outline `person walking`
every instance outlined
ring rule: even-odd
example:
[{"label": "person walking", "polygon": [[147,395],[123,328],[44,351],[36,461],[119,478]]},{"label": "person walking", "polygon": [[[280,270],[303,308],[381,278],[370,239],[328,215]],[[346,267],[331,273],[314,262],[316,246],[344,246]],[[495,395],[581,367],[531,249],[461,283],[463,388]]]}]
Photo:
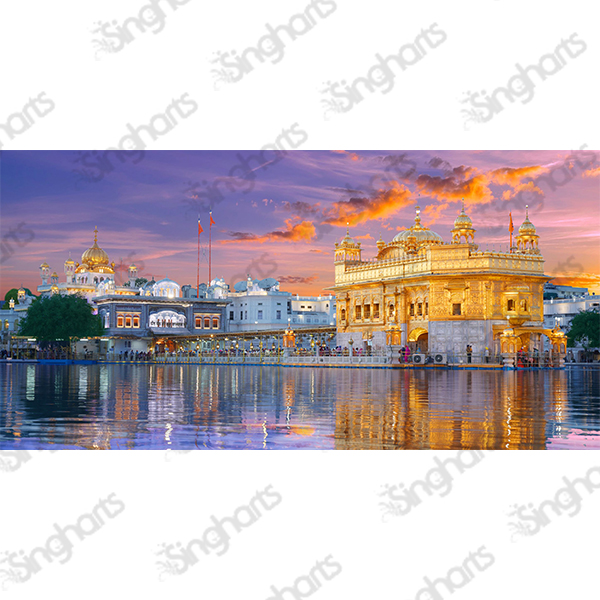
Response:
[{"label": "person walking", "polygon": [[468,344],[466,348],[467,358],[467,363],[471,363],[472,361],[472,347],[469,345]]},{"label": "person walking", "polygon": [[405,363],[407,363],[409,362],[410,350],[409,346],[407,345],[406,344],[405,351]]},{"label": "person walking", "polygon": [[488,363],[489,363],[490,356],[490,352],[488,347],[486,347],[485,350],[485,362]]}]

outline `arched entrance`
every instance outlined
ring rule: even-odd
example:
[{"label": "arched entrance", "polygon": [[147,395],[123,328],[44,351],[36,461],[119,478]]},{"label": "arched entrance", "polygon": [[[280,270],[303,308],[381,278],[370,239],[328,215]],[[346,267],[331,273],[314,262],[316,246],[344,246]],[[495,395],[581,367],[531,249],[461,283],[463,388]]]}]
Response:
[{"label": "arched entrance", "polygon": [[411,331],[408,338],[409,346],[412,353],[428,354],[428,330],[419,327]]}]

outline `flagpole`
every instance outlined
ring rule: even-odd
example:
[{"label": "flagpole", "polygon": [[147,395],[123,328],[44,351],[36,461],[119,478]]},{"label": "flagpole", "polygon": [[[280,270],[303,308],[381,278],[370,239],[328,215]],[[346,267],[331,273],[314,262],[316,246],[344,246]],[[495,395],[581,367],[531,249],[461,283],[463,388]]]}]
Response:
[{"label": "flagpole", "polygon": [[513,232],[514,228],[512,220],[512,215],[513,214],[509,213],[510,222],[509,224],[510,240],[509,253],[512,253],[513,241]]},{"label": "flagpole", "polygon": [[198,214],[198,248],[197,269],[197,298],[199,298],[199,282],[200,260],[200,219]]},{"label": "flagpole", "polygon": [[212,279],[211,274],[211,250],[212,218],[212,211],[210,211],[209,235],[209,279],[208,284],[210,287]]}]

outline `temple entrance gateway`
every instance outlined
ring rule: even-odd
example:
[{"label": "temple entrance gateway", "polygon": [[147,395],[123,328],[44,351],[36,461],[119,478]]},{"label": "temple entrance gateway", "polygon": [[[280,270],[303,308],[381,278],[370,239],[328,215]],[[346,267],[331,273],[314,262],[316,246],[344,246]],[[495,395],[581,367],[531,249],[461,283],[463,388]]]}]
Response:
[{"label": "temple entrance gateway", "polygon": [[425,328],[418,327],[410,332],[408,339],[410,349],[412,353],[427,354],[428,352],[428,332]]}]

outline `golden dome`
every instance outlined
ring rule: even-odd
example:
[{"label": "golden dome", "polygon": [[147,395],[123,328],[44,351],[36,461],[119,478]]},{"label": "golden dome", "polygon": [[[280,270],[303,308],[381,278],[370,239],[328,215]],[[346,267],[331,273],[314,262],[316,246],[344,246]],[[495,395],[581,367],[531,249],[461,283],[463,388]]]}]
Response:
[{"label": "golden dome", "polygon": [[353,239],[349,234],[349,229],[347,229],[347,233],[345,237],[341,241],[340,245],[345,246],[350,245],[354,245],[355,243]]},{"label": "golden dome", "polygon": [[71,258],[70,256],[65,262],[65,266],[67,264],[75,264],[75,263]]},{"label": "golden dome", "polygon": [[97,245],[97,226],[94,231],[95,237],[93,246],[87,250],[82,255],[82,264],[87,264],[91,268],[98,266],[107,266],[109,263],[109,258],[106,252]]},{"label": "golden dome", "polygon": [[536,235],[536,229],[529,219],[528,214],[528,206],[526,206],[526,218],[522,225],[519,228],[519,235],[525,234],[526,235]]},{"label": "golden dome", "polygon": [[56,272],[57,271],[54,271],[51,276],[52,277],[54,278],[55,276],[57,279],[58,275]]},{"label": "golden dome", "polygon": [[44,261],[40,266],[40,268],[49,268],[49,265]]},{"label": "golden dome", "polygon": [[417,244],[443,244],[443,240],[441,236],[427,227],[421,225],[420,218],[420,207],[417,205],[416,210],[415,224],[410,228],[400,232],[393,238],[393,242],[407,243],[407,242],[415,240]]},{"label": "golden dome", "polygon": [[463,198],[462,205],[462,209],[454,223],[454,227],[457,229],[461,229],[472,228],[472,222],[469,216],[465,213],[464,200]]}]

